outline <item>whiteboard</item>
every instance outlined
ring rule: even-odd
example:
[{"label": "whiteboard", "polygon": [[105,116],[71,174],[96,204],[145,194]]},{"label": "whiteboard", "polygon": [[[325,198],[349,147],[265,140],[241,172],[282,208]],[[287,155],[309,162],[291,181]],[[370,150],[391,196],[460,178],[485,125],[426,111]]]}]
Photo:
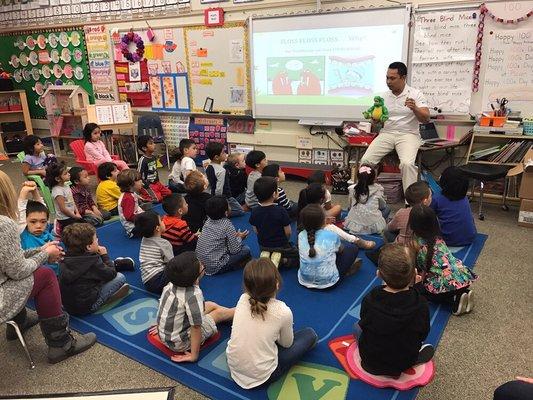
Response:
[{"label": "whiteboard", "polygon": [[233,114],[245,114],[251,107],[249,88],[248,70],[249,66],[247,46],[248,34],[244,23],[226,23],[223,27],[215,28],[205,28],[204,26],[188,27],[184,29],[185,35],[187,64],[189,73],[189,89],[191,100],[191,112],[202,112],[207,98],[213,99],[213,111],[225,112]]},{"label": "whiteboard", "polygon": [[[473,96],[473,108],[476,112],[490,110],[490,105],[497,98],[505,97],[509,100],[508,107],[513,111],[521,111],[523,116],[533,116],[533,16],[526,20],[515,24],[500,23],[487,16],[485,20],[480,75],[480,91]],[[533,1],[526,1],[522,2],[510,2],[486,5],[497,17],[514,19],[524,15],[533,9]]]},{"label": "whiteboard", "polygon": [[479,14],[479,10],[475,8],[460,10],[446,10],[423,12],[415,12],[412,25],[413,41],[411,57],[411,85],[422,91],[425,95],[430,109],[437,109],[446,114],[465,114],[469,112],[470,107],[472,75],[473,74]]}]

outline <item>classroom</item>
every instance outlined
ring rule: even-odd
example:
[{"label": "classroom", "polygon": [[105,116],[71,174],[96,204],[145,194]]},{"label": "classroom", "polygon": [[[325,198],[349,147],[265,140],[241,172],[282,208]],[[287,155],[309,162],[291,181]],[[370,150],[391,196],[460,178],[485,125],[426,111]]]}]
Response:
[{"label": "classroom", "polygon": [[532,292],[530,275],[533,256],[533,0],[4,0],[0,6],[0,295],[0,399],[116,399],[421,400],[528,400],[533,398]]}]

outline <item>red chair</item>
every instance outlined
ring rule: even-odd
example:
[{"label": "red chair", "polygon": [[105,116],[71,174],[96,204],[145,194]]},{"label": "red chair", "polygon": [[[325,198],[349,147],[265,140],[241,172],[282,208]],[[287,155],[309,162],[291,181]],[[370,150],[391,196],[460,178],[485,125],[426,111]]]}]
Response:
[{"label": "red chair", "polygon": [[[85,142],[84,140],[80,139],[71,142],[70,147],[73,152],[75,156],[75,162],[85,169],[91,175],[97,175],[97,165],[91,161],[87,161],[84,150]],[[116,155],[111,155],[112,160],[118,160],[121,158]]]}]

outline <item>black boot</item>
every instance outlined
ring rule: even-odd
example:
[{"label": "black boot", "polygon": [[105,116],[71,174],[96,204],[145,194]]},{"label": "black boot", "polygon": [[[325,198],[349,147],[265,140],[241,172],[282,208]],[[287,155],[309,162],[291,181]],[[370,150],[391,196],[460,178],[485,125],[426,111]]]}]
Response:
[{"label": "black boot", "polygon": [[[39,321],[38,317],[36,313],[32,311],[28,313],[25,307],[13,318],[13,321],[17,323],[22,334],[23,333],[38,323]],[[6,328],[6,340],[11,341],[17,339],[17,335],[14,327],[8,324]]]},{"label": "black boot", "polygon": [[82,352],[90,348],[96,341],[96,335],[91,332],[76,338],[71,334],[68,325],[68,314],[65,313],[60,316],[40,320],[41,329],[46,342],[49,348],[48,353],[48,361],[53,364],[62,361],[69,357]]}]

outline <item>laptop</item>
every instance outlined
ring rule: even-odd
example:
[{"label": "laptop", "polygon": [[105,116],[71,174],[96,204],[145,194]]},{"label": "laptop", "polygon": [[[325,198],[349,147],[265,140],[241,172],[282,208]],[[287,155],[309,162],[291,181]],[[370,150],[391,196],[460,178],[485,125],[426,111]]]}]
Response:
[{"label": "laptop", "polygon": [[425,124],[420,124],[419,129],[420,134],[423,144],[427,146],[444,146],[452,144],[456,144],[457,142],[444,139],[440,138],[435,127],[434,123],[429,123]]}]

